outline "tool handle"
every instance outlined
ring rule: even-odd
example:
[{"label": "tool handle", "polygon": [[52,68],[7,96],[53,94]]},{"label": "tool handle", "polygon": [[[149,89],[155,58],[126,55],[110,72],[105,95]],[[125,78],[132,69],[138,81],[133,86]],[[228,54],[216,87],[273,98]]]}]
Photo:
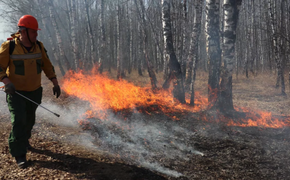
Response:
[{"label": "tool handle", "polygon": [[15,93],[24,98],[39,106],[53,114],[58,117],[60,117],[60,115],[56,113],[54,113],[54,112],[39,104],[25,96],[16,91],[15,92]]}]

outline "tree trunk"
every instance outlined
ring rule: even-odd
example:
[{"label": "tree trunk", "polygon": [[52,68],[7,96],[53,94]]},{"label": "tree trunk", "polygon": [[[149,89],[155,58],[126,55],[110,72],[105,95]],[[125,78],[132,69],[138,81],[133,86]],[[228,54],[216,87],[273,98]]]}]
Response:
[{"label": "tree trunk", "polygon": [[139,47],[138,52],[139,50],[138,56],[139,54],[138,62],[137,60],[138,66],[137,64],[138,72],[139,76],[143,76],[143,56],[144,58],[142,50],[143,49],[143,45],[142,41],[143,43],[142,38],[143,40],[142,35],[143,35],[141,30],[142,28],[140,24],[139,26],[139,34],[138,32],[139,37],[139,41],[138,43]]},{"label": "tree trunk", "polygon": [[79,61],[79,57],[78,46],[76,36],[76,32],[75,30],[77,21],[76,23],[76,4],[75,0],[71,0],[71,12],[70,10],[71,16],[71,35],[72,43],[71,41],[72,47],[72,49],[74,61],[74,69],[76,70],[80,68],[81,63]]},{"label": "tree trunk", "polygon": [[176,57],[174,50],[172,36],[171,26],[170,9],[170,4],[168,0],[162,0],[162,15],[164,39],[164,43],[166,52],[166,58],[170,60],[168,64],[170,72],[163,86],[163,88],[167,89],[168,88],[171,81],[172,79],[173,81],[173,92],[174,96],[179,102],[184,103],[185,103],[185,94],[183,82],[183,76],[182,74],[180,65]]},{"label": "tree trunk", "polygon": [[59,49],[61,58],[65,61],[66,68],[69,70],[71,70],[71,66],[70,63],[65,55],[62,44],[62,40],[60,34],[58,26],[56,22],[55,16],[54,15],[53,8],[54,6],[52,1],[48,0],[47,0],[47,4],[49,4],[49,8],[50,16],[52,23],[56,36],[57,41],[57,45]]},{"label": "tree trunk", "polygon": [[96,51],[95,48],[95,35],[94,37],[93,32],[90,18],[89,11],[89,4],[88,0],[85,0],[85,4],[86,14],[85,12],[86,19],[86,23],[88,27],[88,31],[90,42],[90,56],[89,60],[90,59],[89,63],[93,65],[94,65],[96,60],[94,59],[96,59],[95,52]]},{"label": "tree trunk", "polygon": [[189,35],[188,29],[189,25],[188,16],[187,0],[184,0],[182,4],[183,7],[182,12],[183,23],[182,30],[182,43],[180,56],[182,71],[183,75],[183,79],[187,78],[186,77],[186,68],[188,63],[187,62],[189,47],[189,42],[188,33]]},{"label": "tree trunk", "polygon": [[222,113],[233,112],[234,110],[232,96],[232,77],[234,66],[235,51],[236,31],[236,27],[238,19],[238,5],[236,0],[224,0],[224,5],[223,3],[224,11],[224,30],[223,35],[224,33],[223,46],[223,56],[224,68],[222,73],[221,76],[222,79],[220,84],[219,109]]},{"label": "tree trunk", "polygon": [[62,75],[63,76],[65,75],[65,71],[62,65],[58,55],[57,56],[57,51],[55,47],[55,43],[53,42],[50,29],[48,28],[44,18],[43,19],[43,14],[41,14],[41,18],[42,22],[46,29],[48,33],[47,33],[50,44],[51,44],[52,52],[54,56],[54,58],[57,64],[58,65]]},{"label": "tree trunk", "polygon": [[151,60],[148,57],[148,26],[145,19],[145,8],[143,2],[143,0],[139,0],[141,8],[141,13],[138,7],[137,0],[135,0],[136,7],[140,17],[142,24],[142,30],[144,39],[143,44],[143,50],[144,54],[147,64],[147,68],[151,83],[152,89],[155,90],[157,89],[157,80]]},{"label": "tree trunk", "polygon": [[101,15],[100,22],[101,20],[100,24],[101,28],[100,27],[101,31],[101,46],[100,57],[98,62],[99,66],[99,69],[98,69],[101,74],[103,71],[103,63],[107,53],[106,52],[106,36],[104,20],[105,20],[104,17],[104,8],[105,10],[104,4],[104,0],[101,0]]},{"label": "tree trunk", "polygon": [[[284,76],[282,70],[282,63],[281,59],[279,55],[280,55],[279,44],[278,44],[280,39],[278,35],[277,37],[277,32],[275,24],[276,20],[277,20],[276,16],[275,5],[273,8],[273,3],[272,5],[271,0],[268,0],[268,4],[270,20],[271,24],[272,40],[273,42],[275,59],[277,71],[278,72],[277,77],[277,82],[276,87],[280,85],[279,80],[280,80],[282,86],[281,87],[281,93],[282,95],[286,95],[285,91]],[[274,4],[276,3],[275,1]]]},{"label": "tree trunk", "polygon": [[[286,57],[286,53],[285,49],[286,47],[284,41],[285,43],[284,39],[280,38],[281,44],[280,42],[281,57],[280,61],[281,67],[281,71],[280,69],[281,77],[280,75],[281,81],[281,90],[283,95],[286,95],[285,88],[284,71],[284,67],[283,62],[285,62]],[[282,0],[281,3],[280,9],[281,11],[281,16],[280,20],[281,24],[280,31],[281,29],[281,34],[286,34],[285,31],[285,22],[284,24],[285,14],[284,7],[286,7],[286,5],[287,5],[285,0]]]},{"label": "tree trunk", "polygon": [[220,77],[221,55],[220,41],[219,26],[219,0],[206,0],[207,12],[207,19],[208,47],[209,69],[208,90],[208,95],[209,107],[213,107],[215,108],[218,97],[219,81]]},{"label": "tree trunk", "polygon": [[188,63],[192,65],[192,68],[189,69],[193,70],[189,73],[191,76],[189,79],[191,87],[191,92],[190,105],[194,106],[194,102],[195,98],[194,93],[195,95],[194,85],[196,76],[197,64],[199,56],[198,53],[199,39],[201,31],[201,27],[202,9],[202,4],[203,0],[197,0],[195,4],[195,11],[194,22],[191,40],[190,51],[190,63]]},{"label": "tree trunk", "polygon": [[120,5],[118,0],[117,9],[117,17],[116,21],[117,31],[117,79],[122,79],[122,72],[121,53],[122,53],[121,50],[121,43],[120,26],[121,21],[120,14]]}]

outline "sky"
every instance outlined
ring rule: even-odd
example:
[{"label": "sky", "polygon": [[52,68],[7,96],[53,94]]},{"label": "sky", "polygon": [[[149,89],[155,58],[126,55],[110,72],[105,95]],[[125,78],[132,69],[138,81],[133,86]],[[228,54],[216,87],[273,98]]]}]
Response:
[{"label": "sky", "polygon": [[5,40],[9,37],[10,37],[11,32],[8,30],[8,26],[7,23],[0,20],[0,40]]},{"label": "sky", "polygon": [[[9,28],[8,23],[5,19],[4,17],[0,17],[0,38],[1,42],[3,40],[5,40],[10,36],[11,32],[9,32]],[[0,6],[0,14],[4,13],[3,12],[2,9],[6,7],[3,6],[3,3],[1,3]]]}]

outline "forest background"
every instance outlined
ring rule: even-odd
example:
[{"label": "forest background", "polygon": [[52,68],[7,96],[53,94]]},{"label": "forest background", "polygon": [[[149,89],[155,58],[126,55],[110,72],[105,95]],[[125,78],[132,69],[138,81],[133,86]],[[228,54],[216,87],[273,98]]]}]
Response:
[{"label": "forest background", "polygon": [[[148,169],[166,176],[170,179],[185,176],[189,179],[276,179],[289,179],[290,175],[289,100],[287,96],[290,92],[288,79],[290,46],[289,33],[290,0],[54,0],[0,0],[2,20],[10,30],[6,37],[17,31],[17,22],[22,15],[31,14],[38,19],[40,29],[38,39],[44,43],[49,56],[56,68],[63,94],[57,99],[53,98],[50,88],[44,88],[44,106],[61,114],[60,118],[53,118],[39,108],[39,115],[32,146],[40,151],[28,154],[34,163],[32,170],[22,173],[28,177],[58,178],[64,174],[77,178],[85,176],[89,179],[105,176],[114,179],[141,179],[129,177],[132,171],[143,178]],[[6,147],[10,124],[8,116],[1,111],[3,127],[0,136],[1,164],[0,176],[6,179],[19,179]],[[103,115],[93,105],[102,108],[110,107],[106,118],[92,116],[88,112],[96,112],[93,115]],[[119,98],[121,103],[129,106],[115,110],[111,104],[104,104]],[[164,95],[162,89],[171,89],[176,99],[167,101]],[[138,170],[116,165],[116,162],[143,167],[142,173]],[[113,82],[112,91],[99,92],[106,82]],[[99,66],[98,72],[104,75],[90,73],[93,66]],[[69,79],[64,75],[71,71],[75,72],[69,75],[84,75]],[[80,144],[86,150],[76,151],[75,144]],[[44,79],[43,86],[52,86],[48,79]],[[91,154],[93,149],[99,153],[87,156],[87,149]],[[102,171],[104,164],[102,158],[110,165]],[[66,82],[74,78],[78,82],[69,84]],[[73,143],[73,145],[62,145],[59,141]],[[1,103],[6,105],[4,92]],[[197,96],[197,90],[207,98]],[[137,88],[136,94],[129,94]],[[100,156],[100,151],[107,152]],[[111,79],[105,79],[107,74]],[[121,178],[125,174],[128,178]],[[127,83],[132,82],[138,86]]]},{"label": "forest background", "polygon": [[23,14],[31,14],[38,19],[40,28],[39,39],[45,44],[50,58],[59,68],[61,75],[65,75],[68,70],[89,70],[92,66],[99,65],[99,72],[116,70],[118,80],[130,75],[132,71],[137,70],[140,77],[147,71],[150,77],[152,89],[159,89],[156,74],[161,73],[164,78],[162,88],[167,89],[173,80],[174,95],[181,103],[185,103],[185,92],[191,92],[190,104],[194,106],[194,85],[196,77],[196,71],[202,71],[208,73],[208,96],[210,107],[217,108],[226,114],[234,111],[232,99],[232,76],[252,76],[256,77],[263,73],[267,73],[277,77],[275,86],[281,89],[281,94],[286,96],[284,75],[288,72],[289,60],[289,5],[288,0],[222,0],[163,0],[159,1],[153,0],[66,0],[62,1],[52,0],[25,0],[20,2],[16,0],[7,1],[1,0],[2,13],[1,17],[9,24],[14,34],[17,30],[17,21]]}]

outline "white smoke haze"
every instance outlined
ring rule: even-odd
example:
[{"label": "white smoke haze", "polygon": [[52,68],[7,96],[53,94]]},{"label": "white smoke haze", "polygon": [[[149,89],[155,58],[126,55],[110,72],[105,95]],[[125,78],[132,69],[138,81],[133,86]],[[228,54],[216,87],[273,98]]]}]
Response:
[{"label": "white smoke haze", "polygon": [[[150,119],[142,114],[138,113],[133,114],[128,120],[118,118],[111,112],[107,119],[103,120],[97,119],[90,119],[90,122],[94,125],[93,133],[90,131],[86,131],[77,137],[81,141],[74,141],[89,150],[93,150],[102,151],[107,154],[117,157],[129,164],[143,167],[169,176],[176,177],[184,176],[181,173],[161,165],[162,162],[170,162],[174,161],[175,163],[187,161],[189,160],[188,156],[197,155],[203,155],[203,153],[196,150],[189,144],[193,144],[191,138],[196,134],[180,126],[173,121],[167,120],[160,120],[154,119],[154,116]],[[55,113],[60,114],[59,118],[55,116],[51,113],[40,107],[37,109],[37,117],[45,117],[49,122],[59,126],[64,126],[80,128],[77,119],[88,110],[91,108],[85,105],[83,106],[69,105],[69,107],[63,108],[51,102],[43,102],[42,105]],[[78,105],[82,103],[74,103]]]},{"label": "white smoke haze", "polygon": [[[74,141],[73,136],[68,138],[70,142],[74,142],[90,150],[102,151],[106,153],[119,158],[129,164],[139,166],[174,177],[179,177],[184,174],[163,166],[159,162],[169,161],[180,162],[189,161],[188,156],[197,155],[203,155],[203,153],[195,150],[190,144],[194,144],[189,139],[196,134],[188,130],[169,120],[156,120],[153,115],[151,120],[147,118],[149,117],[139,113],[133,114],[129,120],[121,119],[112,113],[105,120],[91,119],[94,124],[96,132],[86,131],[80,135],[79,134],[74,138],[82,139],[79,141]],[[68,106],[64,108],[50,101],[45,101],[43,100],[41,105],[51,111],[60,115],[59,117],[39,106],[35,114],[37,119],[43,119],[49,123],[53,124],[60,127],[72,127],[77,129],[81,129],[77,120],[90,108],[88,105],[73,105],[76,104],[81,104],[80,102],[72,103]],[[0,101],[1,105],[0,112],[9,114],[8,107],[6,101]],[[56,138],[56,140],[60,140],[58,136],[52,132],[50,132],[50,138]],[[0,98],[5,99],[7,95],[3,92],[0,92]],[[38,120],[36,120],[36,127],[38,122]],[[50,129],[45,129],[46,131]]]},{"label": "white smoke haze", "polygon": [[46,117],[47,120],[48,118],[50,122],[55,124],[56,125],[67,126],[71,127],[75,127],[79,126],[79,124],[77,120],[81,114],[84,114],[89,107],[83,106],[82,107],[78,106],[70,106],[65,108],[58,105],[50,101],[46,102],[42,102],[41,105],[42,106],[50,110],[51,111],[60,115],[60,117],[55,116],[54,114],[39,106],[36,112],[37,116],[42,117]]},{"label": "white smoke haze", "polygon": [[[0,100],[1,98],[0,103],[0,112],[1,116],[5,116],[5,117],[9,115],[10,114],[9,111],[8,106],[6,100],[6,94],[1,88],[0,93]],[[3,119],[0,120],[6,121],[10,121],[10,118],[5,119],[7,118]],[[1,82],[0,85],[1,86],[5,85]]]},{"label": "white smoke haze", "polygon": [[[100,130],[99,135],[99,140],[102,144],[95,148],[101,149],[112,154],[116,156],[120,156],[121,160],[128,162],[128,164],[140,166],[171,176],[176,177],[182,176],[182,174],[173,170],[163,167],[157,162],[164,160],[173,160],[188,161],[187,155],[191,152],[195,152],[192,147],[188,147],[180,142],[170,139],[177,139],[172,132],[167,131],[161,124],[155,123],[153,119],[146,123],[143,119],[142,115],[137,116],[133,119],[129,120],[118,119],[113,115],[106,120],[99,124],[97,130]],[[117,131],[111,131],[113,125]],[[127,129],[126,127],[131,127]]]}]

